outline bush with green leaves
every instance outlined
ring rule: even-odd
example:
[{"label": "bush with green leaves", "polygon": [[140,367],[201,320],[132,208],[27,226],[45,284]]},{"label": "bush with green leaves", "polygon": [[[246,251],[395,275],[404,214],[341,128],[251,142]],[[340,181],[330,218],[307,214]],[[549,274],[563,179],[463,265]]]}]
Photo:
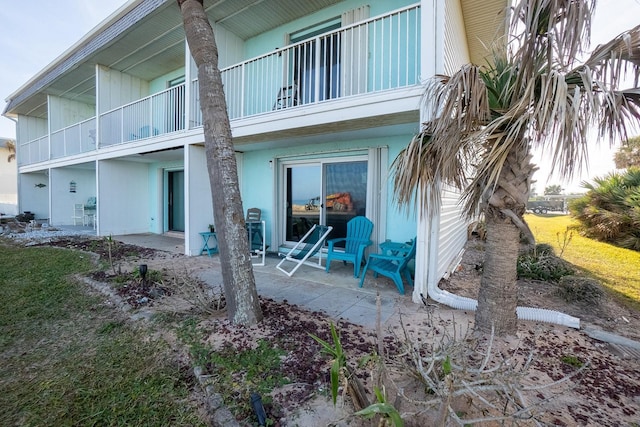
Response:
[{"label": "bush with green leaves", "polygon": [[565,276],[574,274],[574,271],[567,262],[556,256],[551,246],[546,244],[537,244],[533,251],[520,255],[518,258],[517,270],[518,278],[526,278],[536,280],[549,281],[556,282]]},{"label": "bush with green leaves", "polygon": [[573,200],[569,205],[569,210],[571,214],[580,224],[579,232],[586,237],[605,242],[624,248],[640,251],[640,167],[632,167],[623,173],[611,173],[604,177],[595,178],[593,183],[582,183],[588,191],[583,197]]}]

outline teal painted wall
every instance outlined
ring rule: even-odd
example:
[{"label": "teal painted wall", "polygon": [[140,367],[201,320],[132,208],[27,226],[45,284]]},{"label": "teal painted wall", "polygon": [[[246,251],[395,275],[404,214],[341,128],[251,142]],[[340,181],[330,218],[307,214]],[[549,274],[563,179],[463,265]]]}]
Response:
[{"label": "teal painted wall", "polygon": [[[367,148],[388,146],[388,160],[387,169],[389,169],[393,160],[411,139],[411,135],[375,139],[340,141],[336,142],[278,149],[246,152],[243,156],[243,180],[242,193],[244,209],[255,207],[260,208],[267,227],[268,244],[273,248],[273,243],[269,241],[271,230],[270,224],[275,217],[274,204],[279,189],[274,177],[278,170],[278,165],[273,160],[282,157],[283,160],[331,158],[343,157],[349,155],[367,155]],[[387,219],[386,238],[401,241],[414,237],[416,233],[417,221],[413,209],[405,210],[400,210],[393,199],[393,183],[390,179],[387,183],[387,193],[388,199],[386,203]],[[346,148],[358,150],[357,151],[339,153]],[[320,151],[323,155],[309,155]]]},{"label": "teal painted wall", "polygon": [[[321,10],[315,13],[291,22],[255,37],[247,40],[245,44],[245,57],[248,59],[273,51],[277,48],[283,47],[285,34],[295,32],[305,28],[340,16],[344,12],[362,6],[363,4],[362,0],[346,0],[330,7]],[[416,1],[402,0],[396,0],[392,1],[384,0],[374,0],[368,2],[370,9],[370,16],[372,17],[413,4],[418,3]]]},{"label": "teal painted wall", "polygon": [[150,93],[155,94],[164,90],[167,89],[167,83],[172,80],[185,75],[185,68],[183,67],[159,77],[153,80],[149,83]]}]

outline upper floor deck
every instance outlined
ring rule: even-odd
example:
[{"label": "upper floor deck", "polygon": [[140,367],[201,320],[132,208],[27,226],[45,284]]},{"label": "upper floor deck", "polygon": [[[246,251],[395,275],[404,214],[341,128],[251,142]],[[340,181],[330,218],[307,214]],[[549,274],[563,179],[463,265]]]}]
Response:
[{"label": "upper floor deck", "polygon": [[[347,25],[335,20],[326,22],[288,35],[288,43],[282,47],[230,65],[221,69],[228,112],[234,138],[250,140],[253,135],[305,127],[323,121],[328,122],[379,115],[383,110],[387,117],[396,113],[401,116],[408,110],[417,110],[417,102],[403,106],[402,101],[419,93],[421,53],[421,23],[420,4],[414,4]],[[202,116],[199,106],[199,84],[194,63],[187,58],[184,66],[175,71],[166,88],[155,91],[150,84],[140,91],[154,92],[113,107],[105,99],[115,98],[109,91],[122,91],[122,85],[96,84],[96,99],[93,105],[86,108],[82,119],[65,126],[56,126],[50,111],[44,134],[35,138],[19,139],[17,159],[21,167],[54,160],[77,159],[82,162],[95,153],[152,144],[156,141],[171,139],[178,141],[181,133],[192,135],[202,131]],[[96,66],[96,81],[108,82],[109,71]],[[54,110],[56,103],[50,101],[49,111]],[[340,110],[344,112],[337,120],[335,112]],[[85,113],[92,107],[96,113],[92,115]]]}]

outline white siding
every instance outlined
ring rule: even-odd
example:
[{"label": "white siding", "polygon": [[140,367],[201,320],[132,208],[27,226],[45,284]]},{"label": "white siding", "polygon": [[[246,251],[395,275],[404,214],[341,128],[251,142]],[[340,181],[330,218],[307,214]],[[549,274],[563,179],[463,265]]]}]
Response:
[{"label": "white siding", "polygon": [[29,116],[19,115],[18,118],[18,122],[16,127],[17,143],[20,144],[28,142],[48,134],[47,123],[46,119],[37,118]]},{"label": "white siding", "polygon": [[17,161],[15,160],[8,162],[9,150],[3,146],[0,146],[0,213],[9,214],[13,215],[18,213],[17,210]]},{"label": "white siding", "polygon": [[446,17],[445,20],[445,29],[444,70],[445,74],[450,75],[462,66],[470,61],[469,57],[469,53],[462,12],[459,0],[447,0],[445,10]]},{"label": "white siding", "polygon": [[[50,192],[51,197],[50,216],[50,223],[55,226],[64,225],[73,225],[72,215],[74,204],[86,204],[89,197],[96,197],[96,185],[95,168],[90,166],[86,166],[82,168],[69,167],[67,168],[55,168],[50,170],[50,186],[47,188]],[[70,181],[76,182],[76,192],[70,192]]]},{"label": "white siding", "polygon": [[63,98],[52,96],[48,96],[49,108],[49,121],[51,128],[51,133],[77,123],[95,116],[95,110],[94,106]]},{"label": "white siding", "polygon": [[198,145],[190,145],[186,147],[185,175],[187,190],[185,197],[187,221],[187,230],[185,230],[185,251],[187,255],[199,255],[202,245],[202,241],[199,232],[207,231],[208,224],[213,224],[213,214],[212,195],[207,165],[205,147]]},{"label": "white siding", "polygon": [[244,41],[230,32],[220,25],[214,25],[215,39],[219,54],[219,68],[222,69],[231,65],[239,63],[244,60]]},{"label": "white siding", "polygon": [[98,206],[99,228],[100,235],[112,235],[143,233],[147,233],[150,227],[149,204],[150,184],[147,164],[142,163],[113,160],[106,160],[98,162],[98,182],[99,186],[98,199]]},{"label": "white siding", "polygon": [[[49,217],[49,180],[46,173],[28,173],[20,175],[18,184],[19,190],[19,212],[29,211],[35,214],[35,219],[45,219]],[[37,184],[43,184],[48,185],[45,187],[36,187]]]},{"label": "white siding", "polygon": [[149,95],[149,83],[145,81],[124,73],[122,73],[102,66],[97,68],[99,113],[103,113],[115,108]]},{"label": "white siding", "polygon": [[447,189],[442,192],[439,231],[437,269],[437,276],[438,280],[451,272],[449,269],[456,266],[451,265],[456,259],[465,245],[467,238],[467,227],[468,223],[462,214],[461,209],[458,203],[459,199],[459,193],[450,189]]}]

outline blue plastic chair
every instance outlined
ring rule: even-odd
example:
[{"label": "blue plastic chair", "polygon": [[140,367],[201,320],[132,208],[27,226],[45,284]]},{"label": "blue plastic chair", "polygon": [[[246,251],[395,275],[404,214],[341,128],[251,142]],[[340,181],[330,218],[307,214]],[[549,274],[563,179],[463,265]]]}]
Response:
[{"label": "blue plastic chair", "polygon": [[[367,247],[373,243],[370,239],[371,234],[373,230],[373,223],[365,217],[361,216],[356,216],[347,223],[347,236],[343,238],[337,238],[328,240],[328,249],[326,265],[326,272],[330,271],[330,264],[332,260],[341,260],[345,263],[350,262],[354,264],[354,278],[359,277],[362,263],[364,259],[364,252]],[[344,243],[344,249],[335,245],[340,243]]]},{"label": "blue plastic chair", "polygon": [[415,257],[416,249],[416,238],[414,238],[411,243],[406,245],[406,250],[397,250],[395,254],[373,254],[369,255],[367,263],[364,268],[363,274],[358,287],[362,287],[363,285],[367,270],[372,270],[375,278],[380,274],[392,279],[396,285],[400,294],[404,295],[403,275],[409,285],[413,287],[413,281],[408,266],[409,261]]}]

